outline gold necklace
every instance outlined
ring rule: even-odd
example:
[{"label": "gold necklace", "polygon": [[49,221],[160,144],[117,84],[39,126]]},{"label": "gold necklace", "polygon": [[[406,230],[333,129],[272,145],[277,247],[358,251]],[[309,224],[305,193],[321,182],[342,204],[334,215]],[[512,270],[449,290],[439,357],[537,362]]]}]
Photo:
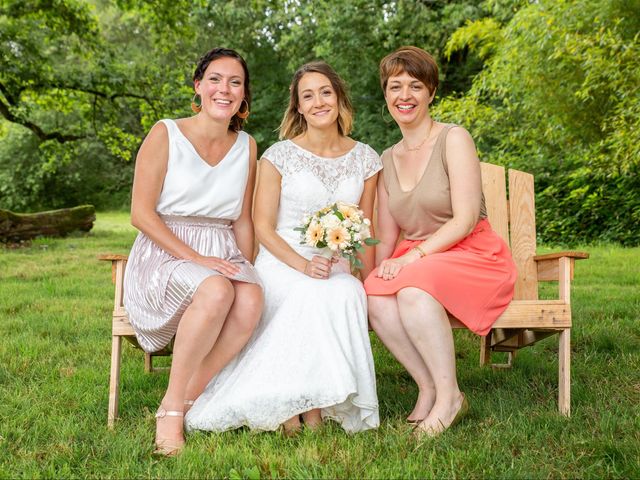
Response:
[{"label": "gold necklace", "polygon": [[418,151],[425,143],[428,138],[428,136],[426,136],[418,146],[411,148],[407,146],[406,141],[407,140],[403,139],[403,143],[406,151],[410,151],[408,152],[414,151]]},{"label": "gold necklace", "polygon": [[413,151],[417,151],[421,149],[430,136],[433,124],[432,120],[429,125],[429,128],[425,137],[418,146],[412,148],[408,147],[407,142],[406,144],[406,139],[403,138],[403,144],[405,148],[405,150],[409,152]]}]

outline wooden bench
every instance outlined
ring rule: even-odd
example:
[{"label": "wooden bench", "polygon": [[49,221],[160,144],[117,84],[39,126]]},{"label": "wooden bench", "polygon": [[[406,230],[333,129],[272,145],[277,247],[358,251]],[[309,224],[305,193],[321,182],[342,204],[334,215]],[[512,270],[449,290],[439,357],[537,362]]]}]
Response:
[{"label": "wooden bench", "polygon": [[[112,281],[115,285],[114,306],[112,317],[112,339],[108,413],[108,427],[113,428],[115,421],[118,417],[121,362],[122,340],[126,339],[135,347],[140,349],[133,328],[129,322],[123,303],[124,289],[124,275],[128,257],[125,255],[105,254],[97,256],[99,260],[112,261]],[[167,370],[167,368],[153,368],[153,358],[157,356],[171,356],[171,345],[166,348],[157,352],[149,353],[144,352],[144,371],[150,373]]]},{"label": "wooden bench", "polygon": [[[570,415],[570,332],[572,324],[570,294],[570,287],[576,259],[588,258],[588,253],[569,251],[536,256],[535,204],[534,200],[533,175],[515,170],[508,171],[510,196],[508,200],[504,167],[482,163],[482,180],[488,217],[493,228],[509,245],[518,270],[514,299],[498,320],[489,334],[481,339],[480,364],[485,365],[490,362],[491,352],[508,352],[508,363],[494,367],[510,367],[517,351],[553,334],[559,334],[558,364],[558,409],[564,415]],[[112,279],[115,285],[114,306],[112,318],[112,343],[108,417],[108,424],[111,429],[118,415],[122,338],[139,348],[123,305],[123,286],[127,255],[100,254],[99,259],[112,262]],[[558,300],[539,300],[538,295],[538,281],[558,281]],[[144,355],[146,372],[158,371],[153,366],[153,357],[171,355],[169,348],[162,351]],[[450,317],[454,328],[464,327],[457,319]]]},{"label": "wooden bench", "polygon": [[[534,180],[531,174],[511,169],[508,171],[509,195],[508,200],[504,167],[481,162],[482,184],[489,221],[493,228],[508,244],[518,270],[514,298],[506,310],[498,319],[489,334],[481,339],[480,364],[485,365],[490,362],[491,352],[508,352],[508,364],[496,366],[510,367],[517,351],[553,334],[559,334],[558,353],[558,409],[561,414],[570,416],[570,333],[572,325],[570,288],[574,273],[575,259],[585,259],[590,256],[585,252],[567,251],[536,256],[536,238]],[[553,300],[540,300],[538,294],[538,283],[545,281],[558,281],[558,298]],[[452,317],[452,324],[457,327],[463,326]]]}]

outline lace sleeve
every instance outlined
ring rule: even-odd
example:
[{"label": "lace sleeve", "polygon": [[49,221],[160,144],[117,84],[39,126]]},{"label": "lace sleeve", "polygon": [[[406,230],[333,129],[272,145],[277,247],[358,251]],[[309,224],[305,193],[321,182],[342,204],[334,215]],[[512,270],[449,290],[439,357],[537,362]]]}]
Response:
[{"label": "lace sleeve", "polygon": [[284,150],[282,147],[283,142],[277,142],[271,146],[263,153],[261,158],[266,160],[270,162],[278,171],[282,175],[284,174],[285,162],[286,155],[284,155]]},{"label": "lace sleeve", "polygon": [[364,172],[364,176],[366,180],[381,170],[383,166],[380,158],[376,151],[371,147],[365,144]]}]

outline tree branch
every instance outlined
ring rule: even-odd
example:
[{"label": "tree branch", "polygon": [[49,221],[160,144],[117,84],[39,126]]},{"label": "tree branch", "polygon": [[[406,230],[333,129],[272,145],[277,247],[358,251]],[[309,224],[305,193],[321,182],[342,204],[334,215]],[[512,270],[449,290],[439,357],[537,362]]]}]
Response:
[{"label": "tree branch", "polygon": [[43,88],[47,89],[54,88],[65,90],[77,91],[90,94],[112,101],[118,98],[133,98],[143,100],[150,106],[157,116],[157,112],[155,106],[149,98],[143,95],[133,93],[123,92],[108,94],[95,89],[73,85],[69,85],[52,83],[47,85],[37,85],[32,86],[32,89],[37,90]]},{"label": "tree branch", "polygon": [[0,113],[10,122],[22,125],[30,130],[42,141],[51,140],[55,140],[60,143],[64,143],[68,141],[72,141],[86,138],[86,136],[69,135],[58,132],[54,132],[46,133],[37,125],[29,120],[23,119],[13,114],[8,106],[2,101],[0,101]]},{"label": "tree branch", "polygon": [[17,102],[15,98],[9,91],[4,84],[0,82],[0,91],[11,105],[15,105]]}]

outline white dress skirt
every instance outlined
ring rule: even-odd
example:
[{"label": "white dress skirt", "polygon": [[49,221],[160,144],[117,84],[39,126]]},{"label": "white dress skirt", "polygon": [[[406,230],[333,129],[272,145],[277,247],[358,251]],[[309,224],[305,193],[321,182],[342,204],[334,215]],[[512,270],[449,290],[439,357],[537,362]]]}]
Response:
[{"label": "white dress skirt", "polygon": [[[335,420],[349,433],[376,428],[379,422],[374,366],[368,330],[366,296],[361,282],[350,274],[347,261],[343,259],[333,266],[329,279],[314,279],[287,266],[262,246],[255,265],[264,288],[265,306],[261,321],[249,342],[236,358],[212,380],[187,414],[184,421],[187,430],[223,431],[246,426],[253,430],[272,431],[285,421],[298,414],[319,408],[323,418]],[[277,232],[294,250],[307,259],[320,252],[316,249],[300,245],[299,233],[293,230],[305,215],[338,200],[355,203],[360,199],[365,179],[379,170],[379,158],[371,148],[359,142],[345,157],[330,160],[312,156],[288,140],[276,144],[265,152],[262,161],[272,162],[282,175]]]}]

